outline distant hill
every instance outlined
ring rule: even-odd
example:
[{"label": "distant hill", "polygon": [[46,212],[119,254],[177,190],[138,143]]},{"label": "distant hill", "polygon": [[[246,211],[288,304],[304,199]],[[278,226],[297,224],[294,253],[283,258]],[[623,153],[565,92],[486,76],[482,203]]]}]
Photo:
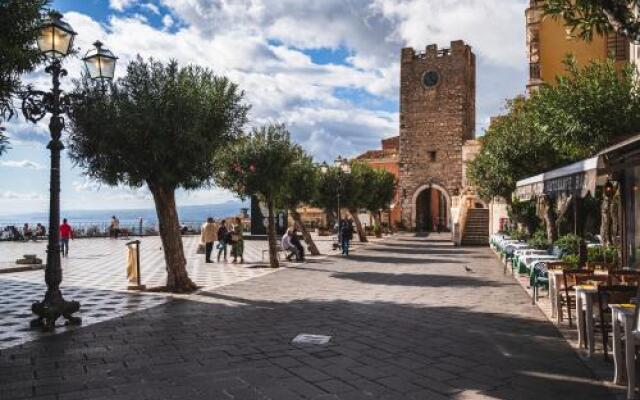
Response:
[{"label": "distant hill", "polygon": [[[122,223],[129,221],[137,221],[141,216],[146,224],[153,224],[157,219],[155,209],[113,209],[111,210],[63,210],[61,213],[61,218],[67,218],[71,221],[76,223],[85,222],[108,222],[113,215],[116,215]],[[242,207],[249,208],[249,203],[244,203],[240,201],[230,201],[217,204],[201,205],[179,206],[178,210],[180,221],[184,223],[204,221],[207,217],[222,218],[237,215]],[[44,223],[48,222],[48,212],[38,212],[36,213],[29,213],[0,216],[0,224],[15,223],[34,223],[39,222]]]}]

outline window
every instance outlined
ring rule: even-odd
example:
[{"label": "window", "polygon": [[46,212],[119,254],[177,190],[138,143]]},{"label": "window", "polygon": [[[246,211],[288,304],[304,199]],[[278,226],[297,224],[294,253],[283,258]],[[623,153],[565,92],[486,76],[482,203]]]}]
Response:
[{"label": "window", "polygon": [[437,160],[437,155],[436,151],[429,151],[428,153],[429,161],[434,162]]},{"label": "window", "polygon": [[616,61],[627,61],[629,56],[629,43],[627,39],[622,36],[612,32],[607,34],[607,50],[609,57]]}]

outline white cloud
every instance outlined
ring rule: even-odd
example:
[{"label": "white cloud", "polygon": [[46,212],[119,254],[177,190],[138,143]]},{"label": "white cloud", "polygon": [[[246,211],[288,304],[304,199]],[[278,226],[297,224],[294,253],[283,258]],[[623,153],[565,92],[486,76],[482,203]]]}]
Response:
[{"label": "white cloud", "polygon": [[5,191],[0,191],[0,200],[36,200],[40,201],[45,200],[45,196],[43,194],[34,192],[27,193],[23,192],[17,192],[9,190]]},{"label": "white cloud", "polygon": [[[463,39],[472,46],[478,57],[477,120],[480,129],[492,114],[499,113],[502,100],[524,91],[526,78],[525,31],[524,11],[528,2],[524,0],[334,0],[312,1],[288,0],[109,0],[110,7],[118,12],[99,22],[79,12],[67,12],[65,17],[79,34],[75,41],[83,55],[98,38],[119,57],[116,77],[126,74],[126,64],[139,54],[165,61],[176,58],[181,64],[193,63],[208,67],[238,83],[252,106],[250,117],[252,126],[269,121],[282,121],[288,124],[294,138],[319,160],[331,160],[338,154],[355,155],[365,150],[378,147],[381,138],[398,134],[399,118],[394,106],[398,102],[400,48],[411,45],[419,50],[432,43],[444,46],[457,39]],[[148,201],[148,193],[95,186],[84,182],[76,174],[72,188],[77,195],[105,202],[125,198]],[[42,142],[48,140],[47,119],[34,126],[17,119],[7,125],[13,142]],[[306,51],[333,51],[347,56],[335,63],[319,62]],[[223,193],[216,189],[179,194],[180,202],[208,201],[210,193]],[[50,78],[40,70],[25,79],[40,89],[50,88]],[[77,56],[64,61],[71,77],[78,77],[83,66]],[[157,26],[130,11],[156,14],[155,7],[162,13],[161,23]],[[63,80],[63,88],[70,88],[71,78]]]},{"label": "white cloud", "polygon": [[174,25],[174,21],[171,15],[167,14],[165,15],[164,15],[162,19],[162,23],[164,28],[167,29],[173,26]]},{"label": "white cloud", "polygon": [[122,186],[118,186],[114,187],[103,184],[97,181],[85,178],[84,180],[74,181],[72,184],[74,191],[80,193],[99,193],[103,196],[111,201],[114,200],[151,200],[152,198],[151,194],[147,187],[133,188]]},{"label": "white cloud", "polygon": [[156,5],[152,3],[145,3],[141,5],[141,9],[142,8],[149,11],[150,12],[157,15],[160,15],[160,11],[157,5]]},{"label": "white cloud", "polygon": [[110,8],[114,9],[114,10],[122,12],[123,11],[137,2],[137,0],[109,0],[109,4]]},{"label": "white cloud", "polygon": [[0,167],[21,168],[38,170],[47,169],[44,165],[38,163],[30,160],[0,160]]}]

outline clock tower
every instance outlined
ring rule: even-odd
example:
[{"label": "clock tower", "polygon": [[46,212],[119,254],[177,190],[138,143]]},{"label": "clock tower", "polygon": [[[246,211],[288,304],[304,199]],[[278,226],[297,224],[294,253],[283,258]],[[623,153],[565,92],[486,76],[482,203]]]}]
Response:
[{"label": "clock tower", "polygon": [[463,147],[466,141],[474,138],[475,124],[475,56],[468,45],[461,41],[453,41],[449,49],[440,49],[435,45],[428,45],[424,53],[416,51],[412,48],[403,48],[401,58],[399,168],[400,199],[402,206],[402,220],[405,226],[419,231],[448,230],[452,229],[452,198],[457,197],[463,189]]}]

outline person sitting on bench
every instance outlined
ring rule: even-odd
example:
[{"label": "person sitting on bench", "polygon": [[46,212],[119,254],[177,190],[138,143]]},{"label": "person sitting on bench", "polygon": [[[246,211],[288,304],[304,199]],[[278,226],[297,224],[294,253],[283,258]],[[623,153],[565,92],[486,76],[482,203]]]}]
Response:
[{"label": "person sitting on bench", "polygon": [[292,243],[292,238],[293,234],[290,228],[283,236],[281,242],[282,249],[286,252],[290,252],[286,257],[287,261],[291,261],[291,258],[295,255],[298,261],[300,257],[299,250]]}]

